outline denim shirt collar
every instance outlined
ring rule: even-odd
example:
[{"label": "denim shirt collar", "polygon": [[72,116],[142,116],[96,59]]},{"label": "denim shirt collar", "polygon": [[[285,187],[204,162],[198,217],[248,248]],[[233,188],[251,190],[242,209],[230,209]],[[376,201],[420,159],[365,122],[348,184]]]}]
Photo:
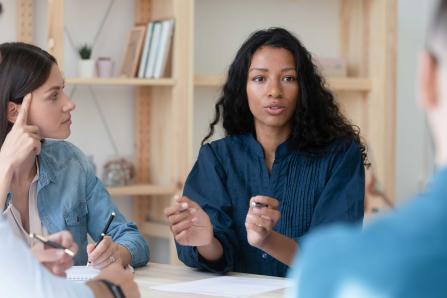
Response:
[{"label": "denim shirt collar", "polygon": [[[263,159],[265,158],[264,151],[261,145],[257,140],[253,134],[248,134],[244,137],[247,139],[247,145],[251,152],[252,152]],[[288,138],[288,139],[279,145],[276,150],[275,155],[275,159],[280,159],[289,155],[292,151],[290,148],[290,138]]]},{"label": "denim shirt collar", "polygon": [[[37,183],[37,193],[43,188],[49,184],[50,182],[55,183],[55,168],[54,164],[50,158],[41,149],[41,154],[37,156],[38,164],[38,173],[39,177]],[[13,194],[10,192],[8,192],[6,197],[5,204],[2,209],[2,211],[6,210],[13,198]],[[44,143],[41,144],[44,145]]]},{"label": "denim shirt collar", "polygon": [[[36,158],[38,158],[39,168],[39,177],[37,189],[38,192],[47,185],[51,182],[51,183],[55,183],[56,179],[56,168],[55,163],[52,158],[52,157],[46,154],[46,150],[41,150],[41,154]],[[45,147],[45,142],[41,145]]]}]

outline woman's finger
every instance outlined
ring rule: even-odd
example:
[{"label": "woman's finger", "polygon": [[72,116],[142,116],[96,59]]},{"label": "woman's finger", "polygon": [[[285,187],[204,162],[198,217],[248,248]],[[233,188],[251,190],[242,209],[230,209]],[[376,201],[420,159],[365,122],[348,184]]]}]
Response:
[{"label": "woman's finger", "polygon": [[61,261],[64,256],[64,251],[60,249],[55,249],[51,248],[47,249],[37,248],[39,249],[33,249],[34,254],[40,263],[51,263]]},{"label": "woman's finger", "polygon": [[174,214],[168,217],[168,219],[172,226],[190,217],[191,215],[190,211],[189,210],[185,210],[179,213]]},{"label": "woman's finger", "polygon": [[193,224],[192,220],[185,220],[177,224],[172,226],[171,229],[174,235],[176,235],[180,233],[185,230],[189,229]]},{"label": "woman's finger", "polygon": [[277,210],[269,208],[251,208],[252,210],[251,212],[256,215],[263,217],[266,217],[276,222],[279,220],[280,216],[280,212]]},{"label": "woman's finger", "polygon": [[245,225],[246,229],[249,230],[256,231],[254,232],[260,233],[265,232],[264,228],[252,223],[248,222],[246,222]]},{"label": "woman's finger", "polygon": [[178,242],[183,245],[187,245],[188,244],[186,240],[187,240],[188,232],[189,231],[185,230],[183,231],[178,234],[174,236],[174,239]]},{"label": "woman's finger", "polygon": [[30,93],[28,93],[24,98],[20,107],[16,121],[14,125],[26,125],[28,121],[28,113],[32,98],[32,94]]},{"label": "woman's finger", "polygon": [[107,263],[107,266],[110,262],[110,259],[114,252],[114,245],[110,245],[107,250],[96,259],[95,262],[92,262],[92,265],[96,267],[102,264],[103,263]]},{"label": "woman's finger", "polygon": [[88,258],[91,263],[95,263],[99,257],[100,256],[109,249],[110,245],[112,244],[112,240],[110,236],[105,236],[99,244],[97,244],[96,248],[95,248],[89,253]]},{"label": "woman's finger", "polygon": [[165,208],[164,213],[166,217],[168,217],[175,214],[188,209],[188,204],[185,202],[181,203],[176,203],[169,207]]},{"label": "woman's finger", "polygon": [[273,226],[273,222],[270,218],[266,217],[263,218],[263,217],[255,215],[249,214],[251,215],[247,215],[246,222],[252,224],[257,225],[255,226],[261,227],[267,230],[271,230],[272,226]]},{"label": "woman's finger", "polygon": [[258,195],[251,198],[250,203],[255,202],[266,205],[270,208],[274,209],[278,209],[279,205],[279,201],[271,197]]},{"label": "woman's finger", "polygon": [[63,270],[66,270],[72,266],[73,266],[73,259],[67,255],[69,257],[64,257],[61,262],[56,263],[65,269]]}]

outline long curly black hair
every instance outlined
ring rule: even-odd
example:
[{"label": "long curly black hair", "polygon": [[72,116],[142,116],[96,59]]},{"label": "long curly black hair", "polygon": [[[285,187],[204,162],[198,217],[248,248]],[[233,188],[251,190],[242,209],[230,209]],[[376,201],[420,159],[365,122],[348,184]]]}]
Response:
[{"label": "long curly black hair", "polygon": [[339,139],[355,140],[360,147],[363,163],[368,165],[365,143],[361,140],[359,127],[352,124],[342,115],[333,95],[327,88],[324,80],[313,63],[311,55],[296,37],[283,28],[271,28],[254,32],[244,43],[237,53],[229,69],[226,82],[223,87],[222,94],[215,106],[215,118],[209,125],[210,129],[208,134],[202,141],[202,146],[214,133],[215,127],[222,117],[223,127],[227,136],[251,133],[255,136],[254,118],[249,108],[246,90],[249,69],[253,55],[260,47],[267,46],[277,48],[283,48],[291,52],[294,58],[300,93],[292,121],[292,130],[290,138],[291,149],[314,154],[324,153],[330,143]]}]

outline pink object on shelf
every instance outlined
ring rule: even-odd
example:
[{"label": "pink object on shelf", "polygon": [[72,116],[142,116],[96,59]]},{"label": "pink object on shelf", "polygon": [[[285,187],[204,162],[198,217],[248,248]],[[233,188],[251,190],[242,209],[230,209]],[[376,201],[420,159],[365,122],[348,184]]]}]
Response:
[{"label": "pink object on shelf", "polygon": [[113,67],[114,63],[112,59],[107,57],[101,57],[97,59],[96,65],[97,73],[98,77],[104,77],[102,78],[112,77],[113,75]]}]

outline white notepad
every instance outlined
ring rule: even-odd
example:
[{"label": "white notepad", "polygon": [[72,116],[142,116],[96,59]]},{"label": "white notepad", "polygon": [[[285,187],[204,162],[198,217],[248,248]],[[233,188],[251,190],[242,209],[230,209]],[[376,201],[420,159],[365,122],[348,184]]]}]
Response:
[{"label": "white notepad", "polygon": [[286,288],[290,286],[290,281],[286,279],[254,278],[242,277],[222,276],[224,277],[218,277],[186,282],[153,286],[151,288],[156,290],[181,293],[187,293],[225,297],[247,297]]},{"label": "white notepad", "polygon": [[69,280],[83,282],[91,279],[97,276],[100,272],[100,270],[96,269],[91,266],[72,266],[71,268],[66,271],[68,281]]}]

